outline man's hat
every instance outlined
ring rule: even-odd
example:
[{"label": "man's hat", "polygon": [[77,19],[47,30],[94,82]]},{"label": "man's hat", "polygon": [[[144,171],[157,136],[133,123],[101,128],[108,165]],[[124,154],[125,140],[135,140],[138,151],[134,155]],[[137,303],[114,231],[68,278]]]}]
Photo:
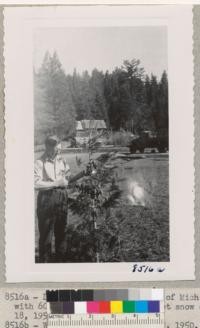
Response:
[{"label": "man's hat", "polygon": [[53,147],[60,143],[60,142],[59,138],[55,135],[51,136],[48,136],[45,141],[45,146],[48,147]]}]

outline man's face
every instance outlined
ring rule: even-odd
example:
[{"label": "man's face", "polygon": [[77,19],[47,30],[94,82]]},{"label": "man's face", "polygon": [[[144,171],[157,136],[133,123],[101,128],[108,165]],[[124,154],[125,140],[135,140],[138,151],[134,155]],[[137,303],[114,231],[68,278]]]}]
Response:
[{"label": "man's face", "polygon": [[56,158],[54,157],[61,153],[61,143],[58,144],[54,146],[48,147],[47,150],[48,155],[52,158]]},{"label": "man's face", "polygon": [[61,154],[62,147],[60,142],[59,144],[56,145],[56,150],[57,154]]}]

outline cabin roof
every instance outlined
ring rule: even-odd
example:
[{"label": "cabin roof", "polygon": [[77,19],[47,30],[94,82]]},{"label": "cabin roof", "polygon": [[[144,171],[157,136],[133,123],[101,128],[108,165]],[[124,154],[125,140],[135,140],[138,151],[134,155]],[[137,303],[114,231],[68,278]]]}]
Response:
[{"label": "cabin roof", "polygon": [[78,130],[93,129],[106,129],[106,124],[104,120],[80,120],[82,121],[77,121],[77,125],[76,129]]}]

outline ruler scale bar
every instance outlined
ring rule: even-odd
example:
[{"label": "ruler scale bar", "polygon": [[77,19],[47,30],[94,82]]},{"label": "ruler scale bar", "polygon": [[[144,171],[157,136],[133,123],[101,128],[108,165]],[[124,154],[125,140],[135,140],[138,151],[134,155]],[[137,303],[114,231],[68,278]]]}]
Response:
[{"label": "ruler scale bar", "polygon": [[150,314],[128,315],[123,314],[119,315],[104,315],[103,317],[100,315],[94,315],[90,316],[84,315],[75,315],[77,316],[69,315],[63,315],[59,317],[59,315],[49,315],[48,322],[48,327],[60,328],[61,327],[92,327],[96,328],[97,327],[106,328],[110,327],[115,328],[131,327],[146,328],[164,328],[164,313],[160,314]]}]

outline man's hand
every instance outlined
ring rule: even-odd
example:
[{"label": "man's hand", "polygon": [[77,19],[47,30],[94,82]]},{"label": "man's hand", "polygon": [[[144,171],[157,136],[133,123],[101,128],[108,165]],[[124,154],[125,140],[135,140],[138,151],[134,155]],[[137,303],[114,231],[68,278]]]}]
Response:
[{"label": "man's hand", "polygon": [[96,170],[97,166],[93,160],[92,160],[87,164],[85,172],[85,175],[92,175],[96,174]]},{"label": "man's hand", "polygon": [[61,179],[55,182],[56,187],[67,187],[68,185],[68,180],[64,179],[66,178],[61,178]]}]

